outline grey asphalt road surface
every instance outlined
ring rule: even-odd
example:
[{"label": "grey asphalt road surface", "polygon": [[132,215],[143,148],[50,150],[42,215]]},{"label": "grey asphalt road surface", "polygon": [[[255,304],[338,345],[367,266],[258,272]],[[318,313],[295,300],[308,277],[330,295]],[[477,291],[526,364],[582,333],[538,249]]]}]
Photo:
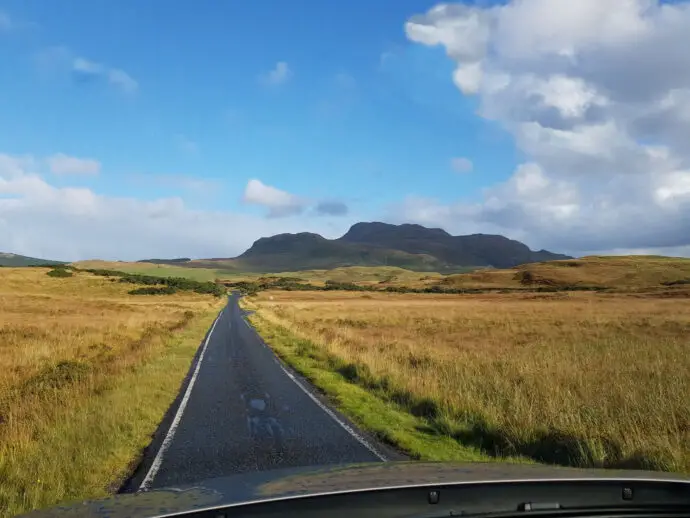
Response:
[{"label": "grey asphalt road surface", "polygon": [[233,295],[207,335],[180,395],[163,422],[139,469],[129,483],[129,490],[168,487],[198,482],[206,479],[248,472],[303,466],[391,460],[402,457],[368,437],[323,402],[322,398],[313,392],[306,382],[281,363],[246,321],[238,304],[238,295]]}]

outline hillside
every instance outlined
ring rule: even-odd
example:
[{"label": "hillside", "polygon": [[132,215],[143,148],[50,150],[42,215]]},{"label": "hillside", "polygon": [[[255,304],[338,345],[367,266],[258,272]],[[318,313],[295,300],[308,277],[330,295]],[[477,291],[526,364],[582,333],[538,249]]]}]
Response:
[{"label": "hillside", "polygon": [[453,236],[441,229],[436,228],[432,229],[412,224],[394,225],[375,222],[373,223],[358,223],[352,226],[348,232],[337,241],[341,242],[365,244],[372,246],[392,248],[415,254],[429,254],[448,264],[463,266],[489,266],[497,268],[506,268],[520,264],[570,258],[565,255],[552,253],[544,250],[532,251],[523,243],[498,235],[477,234],[462,236]]},{"label": "hillside", "polygon": [[[523,243],[498,235],[487,235],[453,236],[441,229],[433,229],[411,224],[395,225],[375,222],[371,223],[357,223],[341,238],[329,240],[317,234],[308,233],[284,234],[259,239],[243,254],[232,260],[223,259],[213,260],[217,269],[222,261],[225,268],[233,268],[239,271],[257,271],[274,272],[310,269],[329,269],[347,266],[395,266],[416,271],[452,272],[468,267],[482,267],[509,268],[520,264],[570,258],[564,255],[552,253],[544,250],[533,252]],[[211,260],[194,261],[200,266],[210,267]]]},{"label": "hillside", "polygon": [[0,252],[0,266],[5,267],[13,267],[32,266],[43,265],[64,264],[63,262],[43,259],[26,256],[10,253],[4,253]]},{"label": "hillside", "polygon": [[393,266],[420,271],[428,271],[447,270],[452,266],[428,254],[412,253],[396,249],[371,246],[366,244],[349,243],[338,240],[329,240],[317,234],[307,233],[282,234],[257,240],[249,249],[233,261],[239,270],[273,272],[310,269],[329,269],[346,266]]}]

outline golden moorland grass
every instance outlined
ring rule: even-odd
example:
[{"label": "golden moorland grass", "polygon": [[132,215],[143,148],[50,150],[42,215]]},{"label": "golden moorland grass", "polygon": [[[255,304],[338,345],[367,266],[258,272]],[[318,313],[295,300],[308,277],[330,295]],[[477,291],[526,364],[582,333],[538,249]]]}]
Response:
[{"label": "golden moorland grass", "polygon": [[690,259],[658,256],[592,256],[583,258],[527,264],[509,269],[484,269],[469,273],[445,276],[438,283],[445,287],[490,288],[504,287],[508,288],[525,287],[535,284],[549,286],[594,286],[621,289],[638,289],[659,286],[663,283],[690,279]]},{"label": "golden moorland grass", "polygon": [[0,465],[0,516],[6,516],[70,500],[99,497],[115,490],[128,474],[176,395],[194,354],[223,301],[213,297],[189,293],[161,296],[133,296],[126,294],[133,286],[82,273],[69,278],[52,278],[46,275],[48,268],[0,268]]},{"label": "golden moorland grass", "polygon": [[[323,285],[325,281],[350,282],[364,285],[369,284],[402,285],[409,286],[424,286],[444,278],[441,274],[430,272],[417,272],[397,267],[388,267],[384,266],[374,267],[355,266],[335,268],[328,270],[305,270],[292,272],[262,273],[241,272],[219,268],[145,263],[137,262],[90,260],[85,260],[71,263],[74,267],[82,269],[106,269],[136,274],[166,277],[183,277],[200,281],[211,281],[218,279],[235,282],[242,281],[256,281],[264,278],[274,278],[289,277],[315,285]],[[189,264],[199,264],[196,260]],[[218,261],[219,266],[224,263]]]},{"label": "golden moorland grass", "polygon": [[[245,304],[257,310],[251,320],[278,353],[342,403],[349,397],[340,386],[360,387],[384,403],[418,417],[409,424],[409,437],[400,431],[383,435],[421,459],[468,458],[468,453],[458,450],[453,455],[430,443],[417,440],[420,431],[496,458],[505,456],[576,466],[646,468],[690,473],[690,298],[662,299],[650,294],[534,293],[467,295],[410,295],[339,292],[292,292],[270,291],[249,298]],[[349,413],[366,427],[369,410],[359,410],[353,402]],[[327,371],[338,374],[337,388],[333,376],[320,378]],[[372,421],[378,433],[387,425]]]}]

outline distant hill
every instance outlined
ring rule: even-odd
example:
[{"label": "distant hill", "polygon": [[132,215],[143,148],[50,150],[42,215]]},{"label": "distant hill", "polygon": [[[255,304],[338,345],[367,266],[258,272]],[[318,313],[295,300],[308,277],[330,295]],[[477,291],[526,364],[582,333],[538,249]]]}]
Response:
[{"label": "distant hill", "polygon": [[59,264],[65,264],[65,262],[42,259],[10,253],[6,253],[0,252],[0,266],[5,267],[41,266],[44,265],[49,266]]},{"label": "distant hill", "polygon": [[[355,224],[341,238],[327,239],[315,233],[280,234],[256,240],[248,250],[234,258],[219,258],[191,259],[186,257],[166,259],[157,258],[141,260],[126,267],[131,271],[152,268],[176,268],[183,271],[189,268],[205,269],[217,276],[230,275],[241,273],[273,273],[312,270],[329,270],[337,268],[358,266],[367,267],[395,267],[420,272],[458,273],[477,268],[511,268],[522,264],[571,259],[569,256],[544,250],[534,251],[521,242],[498,235],[477,234],[462,236],[454,236],[439,228],[429,228],[414,224],[395,225],[377,222]],[[123,262],[116,270],[126,268]]]},{"label": "distant hill", "polygon": [[394,266],[417,271],[453,272],[468,267],[509,268],[521,264],[571,258],[565,255],[553,253],[545,250],[533,251],[523,243],[498,235],[479,234],[464,236],[454,236],[441,229],[410,224],[396,225],[374,222],[354,224],[342,238],[330,240],[314,233],[281,234],[259,239],[244,253],[233,259],[211,259],[192,261],[188,266],[201,266],[234,269],[240,271],[262,271],[267,272],[296,271],[310,269],[329,269],[348,266]]},{"label": "distant hill", "polygon": [[372,246],[393,248],[416,254],[429,254],[448,264],[459,266],[489,266],[497,268],[507,268],[521,264],[571,258],[567,256],[542,250],[536,252],[531,250],[523,243],[498,235],[477,234],[462,236],[452,236],[442,229],[425,227],[413,224],[395,225],[376,222],[372,223],[358,223],[352,226],[348,232],[337,241],[364,244]]},{"label": "distant hill", "polygon": [[259,239],[245,252],[233,260],[234,265],[238,270],[274,272],[311,269],[329,269],[346,266],[393,266],[420,271],[435,271],[448,269],[450,265],[428,254],[416,254],[396,249],[371,246],[366,244],[350,243],[338,240],[329,240],[317,234],[309,233],[300,233],[296,234],[283,234]]}]

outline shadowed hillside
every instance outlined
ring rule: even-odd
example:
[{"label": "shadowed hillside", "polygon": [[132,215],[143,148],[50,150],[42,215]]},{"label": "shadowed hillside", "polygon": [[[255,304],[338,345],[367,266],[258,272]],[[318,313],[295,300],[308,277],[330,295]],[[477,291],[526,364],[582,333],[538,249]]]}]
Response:
[{"label": "shadowed hillside", "polygon": [[137,267],[126,266],[127,269],[154,269],[153,275],[165,272],[155,270],[164,267],[204,269],[209,270],[209,275],[224,276],[245,273],[269,273],[292,272],[307,270],[328,270],[345,267],[394,267],[420,272],[458,273],[481,267],[500,268],[510,268],[521,264],[569,258],[565,255],[552,253],[544,250],[532,251],[526,244],[498,235],[479,234],[467,236],[453,236],[441,229],[434,229],[412,224],[394,225],[374,222],[354,224],[347,233],[338,239],[327,239],[315,233],[280,234],[256,240],[248,250],[234,258],[211,258],[191,259],[186,257],[166,259],[147,259],[139,261]]},{"label": "shadowed hillside", "polygon": [[259,239],[245,252],[234,259],[204,259],[182,264],[190,266],[233,269],[237,271],[257,271],[269,272],[296,271],[308,269],[328,269],[351,266],[393,266],[416,271],[449,273],[461,271],[469,267],[487,267],[504,268],[532,262],[570,258],[564,255],[543,251],[532,251],[524,244],[499,235],[487,235],[453,236],[441,229],[432,229],[412,224],[394,225],[374,222],[354,224],[340,239],[330,240],[314,233],[283,234]]},{"label": "shadowed hillside", "polygon": [[498,235],[477,234],[464,236],[453,236],[441,229],[436,228],[432,229],[412,224],[394,225],[375,222],[373,223],[358,223],[352,226],[348,232],[337,241],[364,244],[372,246],[393,248],[416,254],[429,254],[448,264],[463,266],[491,266],[497,268],[504,268],[526,263],[569,258],[567,256],[542,250],[537,252],[532,251],[523,243]]},{"label": "shadowed hillside", "polygon": [[64,264],[64,262],[37,258],[10,253],[4,253],[0,252],[0,266],[5,267],[11,267],[34,266],[46,265],[46,266],[58,264]]}]

